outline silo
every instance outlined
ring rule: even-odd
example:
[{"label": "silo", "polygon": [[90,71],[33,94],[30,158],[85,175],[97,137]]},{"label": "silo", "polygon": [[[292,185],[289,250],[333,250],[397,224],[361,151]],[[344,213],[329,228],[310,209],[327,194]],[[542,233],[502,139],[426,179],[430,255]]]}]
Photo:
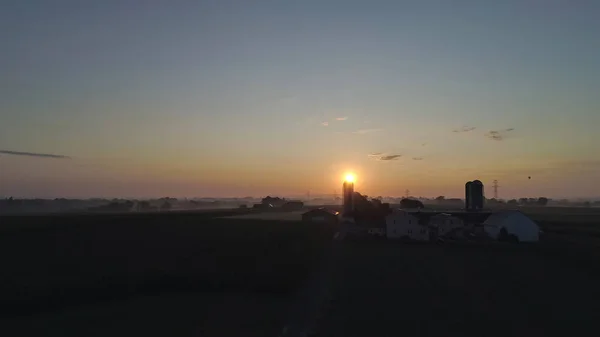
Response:
[{"label": "silo", "polygon": [[472,183],[471,191],[472,203],[471,205],[473,210],[482,210],[484,206],[484,186],[482,182],[478,180],[474,180]]},{"label": "silo", "polygon": [[343,184],[343,214],[348,214],[352,213],[354,206],[353,206],[354,184],[353,182],[345,181]]},{"label": "silo", "polygon": [[470,181],[465,184],[465,209],[467,210],[471,210],[472,208],[472,186],[473,182],[471,181]]}]

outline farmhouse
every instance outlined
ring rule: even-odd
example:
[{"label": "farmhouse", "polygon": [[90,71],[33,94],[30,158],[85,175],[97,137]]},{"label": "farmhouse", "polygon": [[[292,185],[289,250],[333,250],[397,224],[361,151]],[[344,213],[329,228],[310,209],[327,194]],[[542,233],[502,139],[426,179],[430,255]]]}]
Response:
[{"label": "farmhouse", "polygon": [[465,227],[463,220],[450,214],[444,213],[440,213],[442,214],[437,214],[433,216],[429,219],[429,225],[433,230],[437,231],[438,236],[442,237],[446,235],[456,229]]},{"label": "farmhouse", "polygon": [[317,208],[319,209],[314,209],[306,212],[302,214],[302,221],[307,222],[312,222],[330,224],[334,225],[338,223],[338,216],[339,212],[323,208]]},{"label": "farmhouse", "polygon": [[425,241],[429,240],[429,231],[427,227],[420,224],[417,217],[407,212],[399,210],[395,210],[386,217],[386,234],[389,239],[400,238],[408,238],[414,240]]},{"label": "farmhouse", "polygon": [[514,238],[521,242],[535,242],[539,241],[540,228],[536,223],[520,211],[503,211],[499,212],[493,213],[484,221],[483,226],[485,231],[491,238],[499,240]]}]

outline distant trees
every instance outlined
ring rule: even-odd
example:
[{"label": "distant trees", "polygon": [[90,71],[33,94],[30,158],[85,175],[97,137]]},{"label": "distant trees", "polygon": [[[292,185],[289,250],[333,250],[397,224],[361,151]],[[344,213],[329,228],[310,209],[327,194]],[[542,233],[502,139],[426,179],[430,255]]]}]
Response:
[{"label": "distant trees", "polygon": [[172,207],[171,203],[167,201],[163,201],[165,202],[160,206],[160,210],[165,211],[170,210]]},{"label": "distant trees", "polygon": [[538,198],[519,198],[518,200],[518,204],[522,206],[545,206],[549,203],[549,199],[545,197],[540,197]]},{"label": "distant trees", "polygon": [[445,200],[445,196],[439,196],[434,199],[438,202],[443,202]]},{"label": "distant trees", "polygon": [[267,196],[261,200],[261,203],[266,205],[269,204],[276,207],[283,205],[286,201],[286,199],[285,198],[273,197]]},{"label": "distant trees", "polygon": [[424,208],[424,206],[422,202],[418,200],[405,198],[400,201],[400,207],[402,208],[417,209]]}]

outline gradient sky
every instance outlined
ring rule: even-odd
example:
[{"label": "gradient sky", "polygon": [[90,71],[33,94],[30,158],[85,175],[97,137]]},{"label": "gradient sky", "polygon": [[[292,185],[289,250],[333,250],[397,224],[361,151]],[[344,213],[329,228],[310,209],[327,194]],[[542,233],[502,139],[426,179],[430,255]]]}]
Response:
[{"label": "gradient sky", "polygon": [[[403,195],[405,188],[420,196],[462,196],[465,181],[479,178],[488,186],[498,178],[501,197],[538,196],[600,196],[600,132],[600,2],[590,1],[544,0],[464,1],[366,1],[338,0],[268,1],[252,0],[179,1],[125,0],[82,1],[11,0],[0,3],[0,150],[63,155],[71,158],[54,158],[0,153],[0,195],[34,197],[143,196],[233,196],[340,192],[342,175],[349,170],[358,174],[357,189],[369,195]],[[403,155],[392,160],[380,160],[393,155]],[[499,131],[495,140],[488,132]]]}]

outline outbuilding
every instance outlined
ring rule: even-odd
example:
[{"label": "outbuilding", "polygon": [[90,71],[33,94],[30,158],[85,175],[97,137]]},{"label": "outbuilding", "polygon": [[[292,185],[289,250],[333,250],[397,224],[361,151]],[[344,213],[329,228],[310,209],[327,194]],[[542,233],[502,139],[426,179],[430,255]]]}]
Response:
[{"label": "outbuilding", "polygon": [[395,210],[386,217],[386,236],[391,239],[408,237],[413,240],[425,241],[429,240],[429,231],[427,227],[420,224],[418,218],[408,212],[400,210]]},{"label": "outbuilding", "polygon": [[317,208],[319,209],[314,209],[306,212],[302,214],[302,221],[305,222],[321,223],[334,225],[338,223],[338,218],[339,212],[323,208]]},{"label": "outbuilding", "polygon": [[463,220],[457,217],[450,214],[445,213],[442,213],[431,216],[429,220],[429,226],[436,231],[438,236],[444,236],[449,233],[459,228],[463,228],[464,224]]},{"label": "outbuilding", "polygon": [[536,223],[520,211],[514,211],[502,211],[493,213],[484,221],[483,226],[487,235],[496,240],[511,239],[515,240],[516,239],[520,242],[535,242],[539,241],[540,229]]}]

